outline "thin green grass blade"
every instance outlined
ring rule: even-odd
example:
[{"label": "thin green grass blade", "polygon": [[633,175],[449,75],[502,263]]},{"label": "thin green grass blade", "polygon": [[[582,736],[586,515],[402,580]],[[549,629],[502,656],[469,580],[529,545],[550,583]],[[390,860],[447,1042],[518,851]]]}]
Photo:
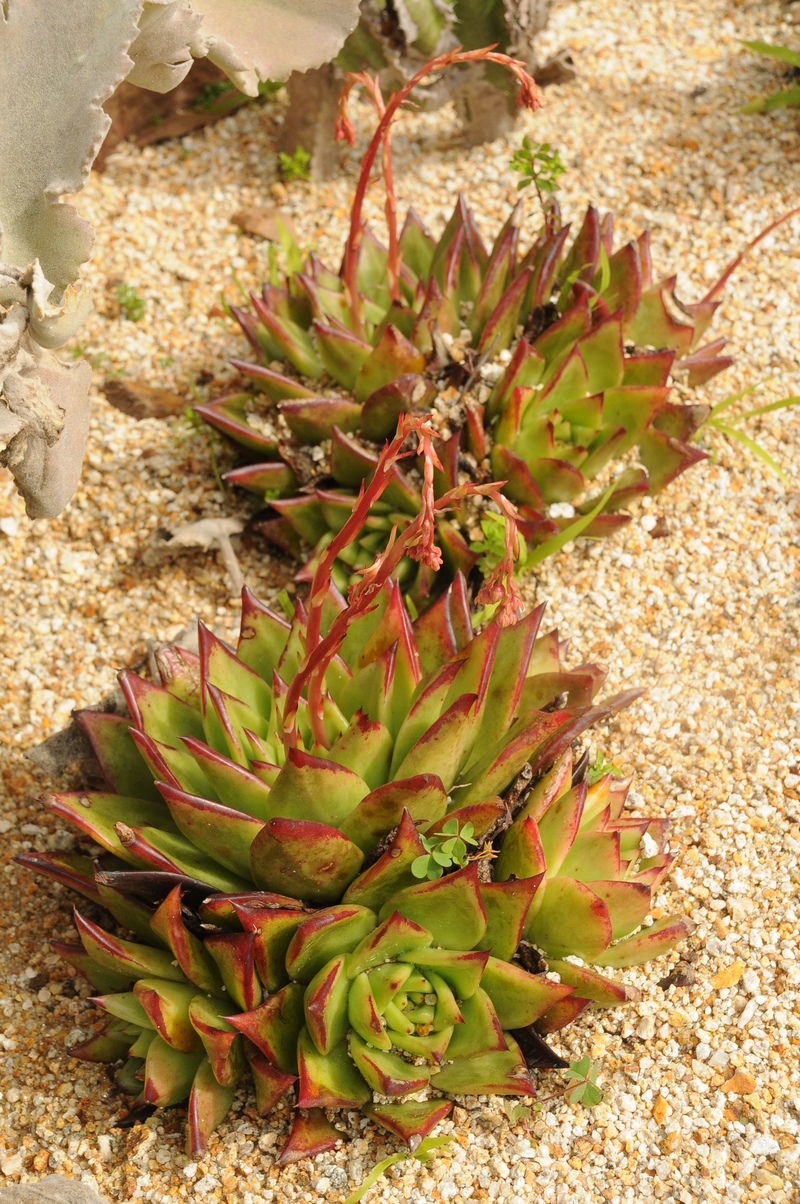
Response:
[{"label": "thin green grass blade", "polygon": [[380,1179],[391,1166],[414,1158],[424,1164],[428,1162],[434,1155],[437,1149],[447,1146],[456,1138],[452,1135],[435,1138],[427,1138],[422,1141],[415,1151],[400,1151],[380,1161],[372,1170],[358,1189],[345,1199],[344,1204],[359,1204],[368,1190]]},{"label": "thin green grass blade", "polygon": [[800,404],[800,396],[792,396],[782,400],[762,406],[728,418],[726,423],[732,426],[751,418],[764,414],[777,411],[795,406]]},{"label": "thin green grass blade", "polygon": [[793,51],[788,47],[760,41],[747,41],[743,40],[742,44],[755,53],[761,54],[787,64],[800,68],[800,52]]},{"label": "thin green grass blade", "polygon": [[562,531],[534,549],[523,563],[523,572],[527,572],[534,566],[559,551],[567,544],[579,536],[602,511],[614,492],[616,485],[614,481],[602,496],[596,506],[586,514],[582,516]]},{"label": "thin green grass blade", "polygon": [[751,438],[734,428],[722,423],[717,423],[715,428],[723,434],[739,442],[760,459],[786,484],[791,484],[790,479],[769,453]]}]

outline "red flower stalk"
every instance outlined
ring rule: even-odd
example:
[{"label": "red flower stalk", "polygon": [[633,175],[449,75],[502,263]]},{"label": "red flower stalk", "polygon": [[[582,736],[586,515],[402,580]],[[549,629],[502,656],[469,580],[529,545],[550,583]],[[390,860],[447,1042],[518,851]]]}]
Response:
[{"label": "red flower stalk", "polygon": [[[441,467],[432,442],[437,434],[426,420],[407,413],[400,418],[395,439],[385,445],[370,483],[362,486],[351,516],[319,559],[310,590],[304,659],[286,694],[283,711],[283,739],[287,748],[297,747],[297,715],[302,695],[306,693],[312,731],[317,745],[329,747],[324,725],[324,674],[341,647],[352,621],[369,610],[378,592],[390,578],[405,554],[437,569],[441,566],[441,551],[434,543],[435,517],[470,495],[492,498],[506,518],[506,551],[500,565],[482,590],[478,600],[499,605],[495,619],[501,627],[516,623],[522,603],[513,578],[514,562],[519,553],[516,509],[500,492],[503,483],[462,484],[435,500],[433,492],[433,468]],[[322,608],[329,589],[331,568],[340,551],[359,536],[372,506],[387,488],[397,461],[415,453],[423,457],[423,504],[418,514],[400,534],[394,528],[387,546],[350,590],[347,607],[335,617],[325,637],[321,633]],[[403,448],[410,436],[417,436],[418,448]],[[480,598],[490,588],[491,599]]]},{"label": "red flower stalk", "polygon": [[377,80],[364,73],[348,73],[340,98],[337,117],[336,138],[354,145],[355,130],[347,114],[347,105],[352,88],[359,83],[365,87],[379,111],[380,120],[361,163],[361,169],[351,212],[350,228],[340,273],[347,288],[354,327],[358,334],[363,331],[356,276],[357,272],[358,252],[363,230],[362,209],[370,177],[380,146],[384,146],[383,167],[387,198],[386,211],[389,234],[389,261],[390,281],[396,286],[400,265],[395,204],[390,154],[387,155],[390,126],[399,110],[414,89],[425,77],[455,65],[483,61],[505,66],[519,80],[520,88],[517,105],[535,110],[544,103],[533,77],[528,72],[523,62],[488,47],[470,51],[455,49],[432,59],[391,96],[384,106]]}]

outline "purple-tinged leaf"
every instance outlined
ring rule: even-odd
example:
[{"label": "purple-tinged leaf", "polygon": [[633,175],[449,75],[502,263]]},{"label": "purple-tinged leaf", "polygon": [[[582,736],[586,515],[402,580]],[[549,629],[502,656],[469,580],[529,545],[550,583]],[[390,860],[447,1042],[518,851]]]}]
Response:
[{"label": "purple-tinged leaf", "polygon": [[588,1000],[600,1006],[614,1006],[621,1003],[640,998],[637,988],[616,983],[585,966],[577,966],[573,963],[547,958],[548,969],[559,974],[561,982],[573,987],[577,997]]},{"label": "purple-tinged leaf", "polygon": [[262,365],[234,358],[229,361],[232,367],[253,380],[259,392],[266,394],[271,402],[276,402],[292,398],[313,397],[314,393],[296,380],[279,373]]},{"label": "purple-tinged leaf", "polygon": [[588,1000],[572,995],[558,1002],[536,1021],[534,1031],[542,1035],[547,1035],[559,1031],[574,1022],[590,1005]]},{"label": "purple-tinged leaf", "polygon": [[420,374],[405,374],[379,387],[366,398],[360,417],[360,430],[366,438],[377,442],[392,436],[401,414],[417,409],[429,409],[437,395],[435,385]]},{"label": "purple-tinged leaf", "polygon": [[[86,952],[82,946],[60,941],[53,940],[49,942],[51,949],[76,969],[80,971],[97,990],[109,993],[124,990],[130,986],[135,976],[132,972],[119,972],[103,966]],[[94,1060],[87,1055],[86,1060]]]},{"label": "purple-tinged leaf", "polygon": [[185,982],[182,970],[175,964],[171,953],[113,936],[75,910],[75,923],[83,946],[90,958],[104,968],[129,979],[156,977],[178,982]]},{"label": "purple-tinged leaf", "polygon": [[41,874],[84,895],[96,903],[100,903],[100,894],[94,878],[93,858],[74,853],[26,852],[15,856],[14,861],[28,869]]},{"label": "purple-tinged leaf", "polygon": [[131,721],[124,717],[91,710],[83,710],[73,713],[76,721],[88,739],[105,781],[111,791],[139,798],[155,800],[157,794],[150,774],[129,734]]},{"label": "purple-tinged leaf", "polygon": [[182,735],[194,736],[202,739],[204,734],[201,716],[195,709],[164,688],[149,683],[130,670],[124,670],[119,676],[120,685],[134,720],[135,726],[150,738],[173,747]]},{"label": "purple-tinged leaf", "polygon": [[322,374],[323,368],[309,333],[287,316],[278,317],[260,297],[251,294],[251,300],[260,320],[260,324],[266,331],[270,339],[278,349],[280,358],[284,359],[303,376],[318,379]]},{"label": "purple-tinged leaf", "polygon": [[259,497],[259,499],[291,496],[297,491],[298,480],[290,468],[281,461],[276,462],[264,462],[252,465],[245,465],[229,470],[222,474],[223,480],[228,484],[245,489]]},{"label": "purple-tinged leaf", "polygon": [[361,406],[345,398],[313,398],[287,401],[281,403],[277,406],[294,436],[304,444],[316,445],[330,438],[335,427],[346,432],[356,431],[360,426]]}]

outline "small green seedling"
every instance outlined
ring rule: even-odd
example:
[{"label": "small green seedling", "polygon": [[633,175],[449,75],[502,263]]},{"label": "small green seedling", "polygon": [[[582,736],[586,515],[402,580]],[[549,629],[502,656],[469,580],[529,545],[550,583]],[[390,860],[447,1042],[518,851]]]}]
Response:
[{"label": "small green seedling", "polygon": [[469,855],[467,846],[477,846],[477,841],[474,837],[474,826],[468,822],[459,832],[458,819],[452,818],[445,823],[438,834],[429,838],[421,835],[420,839],[427,852],[415,859],[410,866],[413,876],[420,879],[436,880],[442,877],[444,870],[456,867],[461,868],[466,865]]},{"label": "small green seedling", "polygon": [[592,786],[598,782],[601,778],[610,773],[616,780],[623,776],[622,772],[612,761],[605,758],[602,752],[598,751],[592,764],[587,771],[586,778],[588,785]]},{"label": "small green seedling", "polygon": [[278,163],[281,176],[285,182],[310,179],[311,154],[300,145],[292,155],[282,151],[278,153]]},{"label": "small green seedling", "polygon": [[343,1204],[359,1204],[368,1190],[382,1177],[389,1168],[393,1165],[414,1159],[424,1165],[430,1161],[436,1154],[438,1150],[447,1146],[455,1140],[454,1134],[441,1137],[423,1139],[415,1150],[408,1150],[400,1151],[380,1161],[368,1175],[360,1187],[345,1200]]},{"label": "small green seedling", "polygon": [[559,178],[566,172],[566,166],[561,159],[559,151],[548,143],[535,143],[526,135],[523,139],[521,148],[514,153],[509,164],[510,169],[520,174],[521,178],[517,186],[519,192],[533,185],[542,209],[546,214],[548,207],[544,194],[552,194],[559,190]]},{"label": "small green seedling", "polygon": [[542,1112],[546,1104],[566,1095],[571,1104],[581,1104],[586,1107],[595,1107],[604,1099],[604,1092],[597,1084],[597,1077],[601,1066],[587,1055],[580,1059],[572,1061],[565,1073],[568,1083],[558,1091],[529,1105],[509,1102],[505,1109],[507,1115],[512,1122],[529,1121]]},{"label": "small green seedling", "polygon": [[128,321],[139,322],[144,318],[146,310],[146,301],[137,291],[135,287],[123,282],[118,286],[116,295],[121,315]]}]

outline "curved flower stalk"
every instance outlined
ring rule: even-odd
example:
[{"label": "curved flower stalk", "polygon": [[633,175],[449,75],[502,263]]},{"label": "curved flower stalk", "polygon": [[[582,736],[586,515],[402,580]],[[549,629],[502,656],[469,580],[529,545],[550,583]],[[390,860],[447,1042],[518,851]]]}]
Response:
[{"label": "curved flower stalk", "polygon": [[[122,673],[131,719],[88,711],[79,716],[105,781],[104,788],[48,796],[47,804],[105,850],[98,863],[81,854],[24,855],[21,862],[74,887],[105,908],[129,938],[77,914],[80,945],[56,944],[58,951],[92,980],[107,1021],[75,1056],[122,1064],[117,1081],[146,1105],[165,1106],[189,1100],[189,1148],[198,1155],[225,1114],[247,1066],[263,1116],[292,1088],[298,1112],[281,1161],[327,1150],[340,1136],[324,1110],[357,1108],[405,1139],[425,1134],[449,1111],[452,1094],[532,1094],[529,1066],[561,1064],[542,1040],[590,1007],[621,1003],[632,993],[595,967],[631,965],[664,952],[688,930],[676,917],[645,927],[652,890],[669,868],[665,822],[624,815],[625,785],[608,776],[589,786],[575,742],[588,727],[634,699],[636,691],[594,704],[604,673],[593,664],[565,670],[557,632],[539,632],[543,607],[518,620],[508,612],[475,634],[461,576],[424,615],[412,621],[391,573],[404,548],[432,564],[438,557],[423,513],[374,564],[346,602],[330,584],[328,563],[320,563],[307,598],[284,619],[244,591],[241,634],[235,651],[201,628],[199,656],[173,647],[158,653],[161,685]],[[359,499],[343,539],[361,525],[410,437],[433,455],[426,425],[407,418]],[[419,881],[419,859],[456,831],[470,838],[437,879]]]}]

